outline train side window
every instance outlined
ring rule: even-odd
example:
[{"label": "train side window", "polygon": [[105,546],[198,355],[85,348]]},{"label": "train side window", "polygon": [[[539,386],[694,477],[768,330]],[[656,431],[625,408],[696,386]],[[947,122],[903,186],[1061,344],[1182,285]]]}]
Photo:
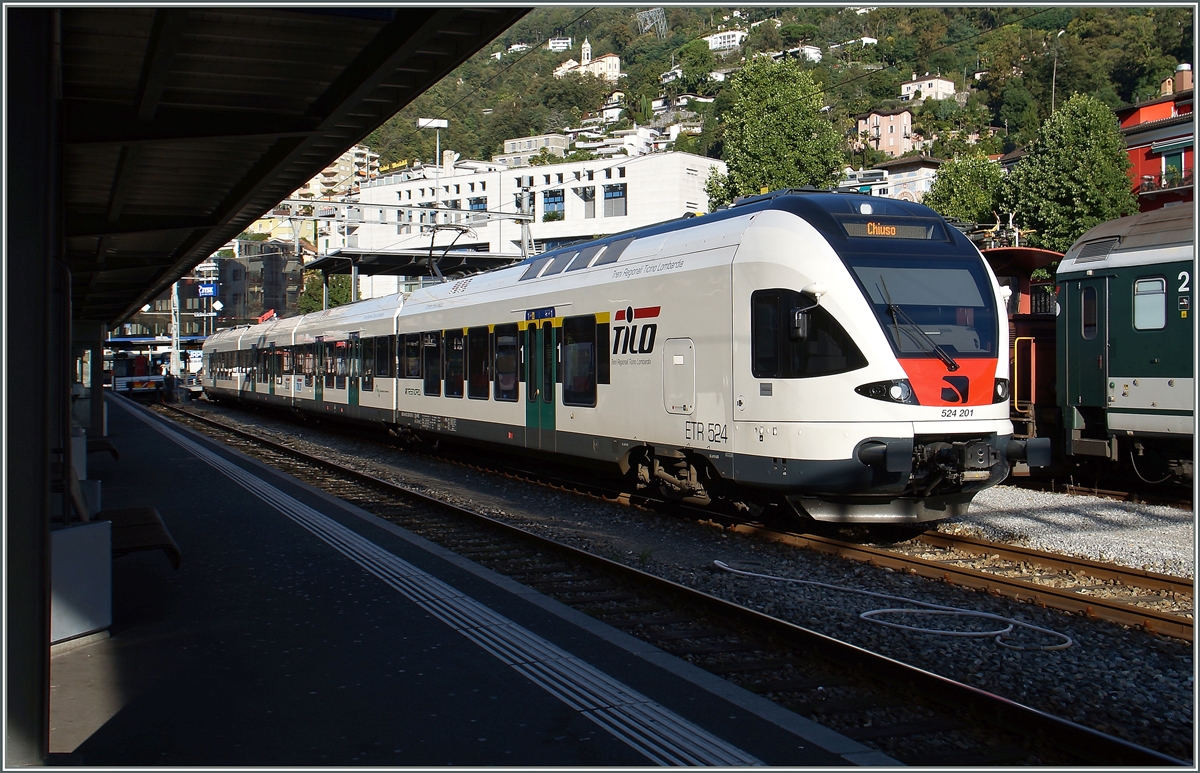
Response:
[{"label": "train side window", "polygon": [[437,330],[421,334],[422,341],[424,380],[424,394],[431,396],[440,396],[441,392],[441,334]]},{"label": "train side window", "polygon": [[1083,287],[1081,294],[1081,305],[1082,337],[1086,340],[1092,340],[1096,338],[1098,329],[1097,310],[1097,292],[1095,287]]},{"label": "train side window", "polygon": [[391,375],[392,364],[394,360],[394,354],[393,356],[395,336],[381,336],[376,339],[375,368],[375,376],[382,378],[389,378]]},{"label": "train side window", "polygon": [[1133,325],[1136,330],[1156,330],[1165,328],[1166,316],[1166,282],[1164,278],[1137,279],[1134,284]]},{"label": "train side window", "polygon": [[592,407],[596,405],[597,392],[596,387],[596,324],[594,315],[565,318],[563,322],[563,401],[564,405]]},{"label": "train side window", "polygon": [[[868,361],[846,331],[824,307],[814,305],[812,299],[792,290],[757,291],[752,297],[752,373],[757,378],[805,378],[836,374],[865,367]],[[791,319],[802,309],[807,322],[803,335],[793,334]]]},{"label": "train side window", "polygon": [[444,334],[445,346],[445,378],[444,393],[446,397],[462,398],[463,394],[464,381],[465,337],[461,329],[446,330]]},{"label": "train side window", "polygon": [[422,364],[422,334],[407,334],[404,338],[404,352],[403,377],[408,378],[419,378],[423,375]]},{"label": "train side window", "polygon": [[780,336],[780,325],[779,294],[775,291],[757,291],[751,297],[751,343],[752,375],[757,378],[771,378],[780,376],[779,340]]},{"label": "train side window", "polygon": [[489,346],[489,329],[485,326],[469,328],[467,336],[467,355],[466,362],[468,389],[468,398],[473,399],[488,399],[490,395],[489,370],[488,366]]},{"label": "train side window", "polygon": [[362,366],[361,372],[362,378],[362,391],[373,391],[374,387],[374,372],[376,348],[376,339],[372,337],[364,339],[360,342]]},{"label": "train side window", "polygon": [[518,401],[518,332],[516,323],[495,326],[495,375],[494,398],[499,401]]}]

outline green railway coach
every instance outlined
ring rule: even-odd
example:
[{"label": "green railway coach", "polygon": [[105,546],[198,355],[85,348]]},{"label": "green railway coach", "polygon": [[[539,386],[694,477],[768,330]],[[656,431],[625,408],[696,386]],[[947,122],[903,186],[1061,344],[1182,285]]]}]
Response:
[{"label": "green railway coach", "polygon": [[1122,465],[1129,464],[1138,475],[1152,482],[1171,475],[1189,481],[1192,475],[1195,387],[1193,375],[1194,329],[1194,213],[1191,204],[1160,209],[1103,223],[1089,230],[1072,245],[1058,267],[1057,338],[1058,403],[1062,413],[1065,455],[1103,457]]}]

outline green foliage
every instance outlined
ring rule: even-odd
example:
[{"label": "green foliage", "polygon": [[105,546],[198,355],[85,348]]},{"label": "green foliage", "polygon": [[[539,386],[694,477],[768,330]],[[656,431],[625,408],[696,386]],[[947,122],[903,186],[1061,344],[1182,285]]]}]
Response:
[{"label": "green foliage", "polygon": [[[821,110],[823,104],[820,90],[809,75],[793,60],[781,62],[760,58],[751,61],[731,79],[732,106],[721,116],[724,127],[724,158],[728,167],[728,175],[722,179],[709,178],[710,203],[723,203],[742,196],[757,194],[764,187],[769,190],[810,185],[827,188],[837,180],[842,162],[842,139]],[[722,188],[724,195],[712,196]]]},{"label": "green foliage", "polygon": [[[323,310],[323,288],[321,271],[305,271],[304,276],[304,287],[297,299],[297,309],[301,314]],[[329,278],[330,294],[330,308],[336,307],[350,302],[351,278],[346,275],[334,275]]]},{"label": "green foliage", "polygon": [[924,196],[922,202],[944,216],[968,222],[989,223],[996,219],[1003,179],[1003,172],[998,164],[990,161],[981,152],[948,161],[940,166],[931,188]]},{"label": "green foliage", "polygon": [[269,240],[269,234],[265,233],[253,233],[245,231],[238,235],[237,239],[241,241],[263,242]]},{"label": "green foliage", "polygon": [[564,220],[564,212],[560,210],[556,211],[548,211],[543,214],[542,222],[555,222]]},{"label": "green foliage", "polygon": [[783,26],[778,30],[783,43],[790,48],[799,46],[807,43],[816,38],[819,33],[818,27],[815,24],[808,23],[804,24],[788,24]]},{"label": "green foliage", "polygon": [[1114,115],[1100,100],[1088,95],[1074,95],[1042,125],[1028,155],[1013,168],[1004,192],[1006,208],[1015,213],[1017,222],[1022,228],[1035,230],[1030,240],[1034,245],[1065,252],[1080,235],[1097,224],[1137,212],[1137,203],[1126,172],[1130,166],[1124,142]]}]

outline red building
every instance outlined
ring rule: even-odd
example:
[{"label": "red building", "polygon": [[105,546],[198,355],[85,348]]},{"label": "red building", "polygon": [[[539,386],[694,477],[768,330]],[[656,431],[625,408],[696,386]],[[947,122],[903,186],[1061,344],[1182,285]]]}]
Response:
[{"label": "red building", "polygon": [[1138,197],[1140,211],[1144,212],[1176,203],[1193,201],[1194,169],[1193,81],[1190,64],[1180,64],[1173,77],[1164,81],[1159,98],[1118,109],[1116,112],[1132,164],[1130,172],[1133,188]]}]

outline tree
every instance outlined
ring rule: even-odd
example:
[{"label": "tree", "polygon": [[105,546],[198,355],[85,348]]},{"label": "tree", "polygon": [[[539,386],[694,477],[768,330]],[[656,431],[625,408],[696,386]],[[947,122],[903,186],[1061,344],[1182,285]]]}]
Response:
[{"label": "tree", "polygon": [[1138,212],[1137,204],[1127,172],[1131,164],[1113,112],[1095,97],[1076,94],[1060,107],[1042,126],[1027,156],[1014,167],[1003,194],[1006,209],[1014,212],[1020,227],[1034,230],[1030,240],[1034,245],[1065,252],[1078,237],[1097,224]]},{"label": "tree", "polygon": [[940,166],[931,188],[925,195],[922,202],[944,216],[974,223],[988,223],[993,221],[999,206],[998,201],[1003,181],[1003,173],[999,165],[990,161],[981,153],[976,153],[948,161]]},{"label": "tree", "polygon": [[[300,313],[308,313],[323,310],[323,286],[321,272],[315,271],[306,271],[303,290],[297,299],[297,308]],[[351,277],[344,275],[334,275],[329,278],[330,294],[330,308],[336,307],[350,302]]]},{"label": "tree", "polygon": [[732,105],[720,116],[723,123],[723,155],[730,173],[711,178],[708,186],[711,206],[715,207],[739,197],[759,193],[763,187],[769,190],[810,185],[829,188],[838,179],[842,162],[841,137],[822,111],[821,90],[793,59],[779,62],[766,58],[753,59],[732,78],[727,91],[731,92]]},{"label": "tree", "polygon": [[716,66],[715,58],[707,42],[701,38],[696,38],[679,49],[677,53],[684,80],[688,90],[694,90],[707,81],[711,72]]}]

